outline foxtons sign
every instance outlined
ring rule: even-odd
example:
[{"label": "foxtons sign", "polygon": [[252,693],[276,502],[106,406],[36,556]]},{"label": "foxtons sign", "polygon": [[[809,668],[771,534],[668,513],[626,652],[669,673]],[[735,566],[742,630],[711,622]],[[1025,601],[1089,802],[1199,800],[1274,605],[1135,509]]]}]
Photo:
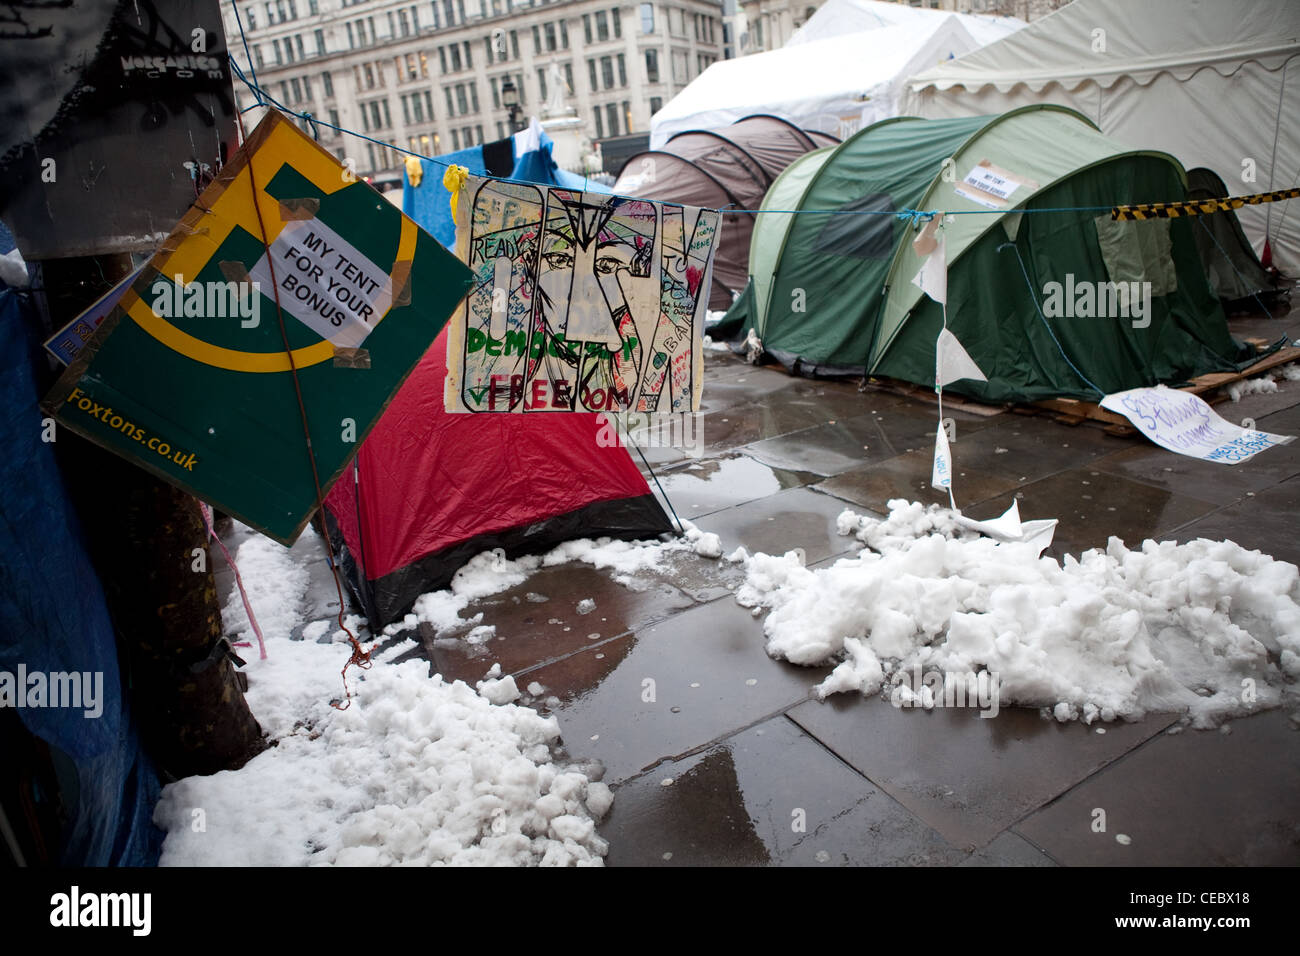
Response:
[{"label": "foxtons sign", "polygon": [[[326,494],[404,378],[427,350],[468,288],[470,270],[290,122],[271,112],[172,233],[76,356],[43,404],[59,423],[147,469],[285,544],[296,538],[316,505],[314,469]],[[310,430],[308,442],[297,394],[299,387]]]}]

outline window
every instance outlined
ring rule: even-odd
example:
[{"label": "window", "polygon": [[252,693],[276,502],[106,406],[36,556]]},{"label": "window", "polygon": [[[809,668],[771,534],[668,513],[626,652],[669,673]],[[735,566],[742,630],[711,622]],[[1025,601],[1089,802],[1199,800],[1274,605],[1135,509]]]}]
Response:
[{"label": "window", "polygon": [[461,149],[459,130],[453,129],[452,134],[453,151]]},{"label": "window", "polygon": [[681,37],[685,37],[684,15],[681,9],[674,7],[670,7],[668,11],[669,32],[671,36]]},{"label": "window", "polygon": [[683,51],[673,51],[672,56],[672,79],[675,84],[685,84],[688,80],[688,68],[687,53]]},{"label": "window", "polygon": [[617,54],[617,63],[619,82],[619,86],[623,88],[628,87],[625,60],[624,54]]},{"label": "window", "polygon": [[602,78],[604,82],[604,89],[609,89],[613,87],[614,83],[614,75],[612,58],[608,56],[601,58],[600,62]]},{"label": "window", "polygon": [[657,49],[645,49],[645,59],[647,75],[647,82],[652,84],[660,82],[658,51]]},{"label": "window", "polygon": [[423,104],[418,94],[411,94],[411,111],[415,122],[419,123],[423,122],[425,118],[424,113]]},{"label": "window", "polygon": [[435,119],[433,106],[432,105],[432,98],[431,91],[427,89],[422,93],[428,118],[431,122]]},{"label": "window", "polygon": [[590,15],[584,14],[582,18],[584,28],[585,42],[588,46],[592,43],[593,37],[592,38],[591,20]]},{"label": "window", "polygon": [[356,46],[352,22],[345,25],[348,39],[348,43],[349,49],[354,49]]},{"label": "window", "polygon": [[536,23],[532,27],[533,51],[535,56],[540,54],[541,50],[540,28]]},{"label": "window", "polygon": [[596,33],[598,41],[605,41],[609,39],[609,28],[607,14],[603,11],[596,11],[595,16]]},{"label": "window", "polygon": [[[341,125],[338,110],[333,108],[328,109],[329,121],[332,126],[337,128]],[[337,136],[337,129],[331,131]]]},{"label": "window", "polygon": [[502,140],[506,138],[504,128],[504,124],[500,121],[496,121],[496,134],[497,140]]},{"label": "window", "polygon": [[641,3],[638,8],[641,22],[641,30],[643,34],[653,34],[655,31],[655,24],[654,7],[652,3]]},{"label": "window", "polygon": [[622,34],[621,29],[621,12],[617,7],[612,10],[613,31],[615,38],[621,38]]},{"label": "window", "polygon": [[593,92],[598,91],[597,70],[596,62],[593,58],[588,60],[590,86],[590,90]]},{"label": "window", "polygon": [[606,108],[608,135],[613,136],[619,135],[619,109],[617,103],[608,103]]},{"label": "window", "polygon": [[264,58],[261,45],[254,45],[253,50],[257,67],[261,68],[265,66]]},{"label": "window", "polygon": [[334,96],[334,91],[331,73],[326,72],[321,75],[321,79],[325,97],[330,98]]},{"label": "window", "polygon": [[441,73],[445,74],[449,72],[445,47],[439,47],[438,50],[441,67]]},{"label": "window", "polygon": [[573,79],[573,71],[571,62],[564,62],[564,70],[568,89],[571,91],[575,90]]},{"label": "window", "polygon": [[452,72],[459,72],[462,68],[461,54],[459,45],[452,45],[449,49]]},{"label": "window", "polygon": [[598,139],[604,139],[604,132],[603,117],[601,109],[598,107],[594,107],[593,112],[595,121],[595,125]]},{"label": "window", "polygon": [[469,41],[464,41],[463,46],[465,57],[466,69],[472,69],[473,67],[471,46]]},{"label": "window", "polygon": [[482,144],[485,140],[482,124],[476,126],[477,139],[478,143]]},{"label": "window", "polygon": [[371,63],[367,63],[363,65],[363,69],[365,80],[365,85],[367,89],[372,89],[376,86],[375,81],[374,72]]},{"label": "window", "polygon": [[456,91],[457,115],[463,115],[469,111],[467,92],[465,84],[456,84],[455,93]]},{"label": "window", "polygon": [[472,107],[473,112],[478,113],[480,110],[479,98],[477,92],[477,82],[473,81],[469,85]]},{"label": "window", "polygon": [[557,35],[554,23],[547,23],[545,26],[546,52],[554,52],[557,48]]},{"label": "window", "polygon": [[544,68],[538,68],[537,73],[540,96],[543,101],[547,100],[548,94],[546,71]]},{"label": "window", "polygon": [[405,37],[410,34],[410,24],[408,15],[405,9],[398,10],[398,17],[401,36]]},{"label": "window", "polygon": [[409,110],[407,97],[404,94],[400,99],[402,107],[403,121],[405,125],[410,125],[412,122],[410,108]]},{"label": "window", "polygon": [[622,101],[622,112],[624,120],[624,129],[626,133],[631,133],[633,129],[633,123],[631,110],[629,101]]},{"label": "window", "polygon": [[443,3],[447,26],[449,27],[455,25],[454,6],[454,0],[443,0]]},{"label": "window", "polygon": [[651,97],[649,102],[650,104],[650,111],[652,116],[662,109],[663,101],[661,97]]},{"label": "window", "polygon": [[323,29],[315,29],[314,34],[316,49],[316,55],[320,56],[326,54],[326,43]]},{"label": "window", "polygon": [[559,23],[561,48],[565,50],[569,50],[569,41],[566,21],[562,20]]},{"label": "window", "polygon": [[520,58],[518,39],[518,34],[517,30],[510,30],[511,49],[512,55],[515,60],[521,59]]},{"label": "window", "polygon": [[309,77],[303,76],[302,81],[304,95],[307,100],[312,100],[313,98]]},{"label": "window", "polygon": [[294,38],[297,54],[297,58],[300,60],[306,57],[303,41],[301,34],[297,34]]},{"label": "window", "polygon": [[256,29],[257,27],[255,10],[250,7],[247,11],[248,26],[250,31]]},{"label": "window", "polygon": [[501,104],[498,81],[498,77],[490,77],[489,80],[490,91],[494,109],[501,109]]},{"label": "window", "polygon": [[446,98],[447,111],[449,116],[454,116],[455,112],[452,95],[452,91],[450,87],[445,87],[444,91]]},{"label": "window", "polygon": [[278,65],[283,63],[281,47],[278,39],[272,41],[273,50],[275,54],[275,63]]},{"label": "window", "polygon": [[419,152],[426,156],[432,155],[431,150],[431,141],[429,135],[425,134],[419,137]]}]

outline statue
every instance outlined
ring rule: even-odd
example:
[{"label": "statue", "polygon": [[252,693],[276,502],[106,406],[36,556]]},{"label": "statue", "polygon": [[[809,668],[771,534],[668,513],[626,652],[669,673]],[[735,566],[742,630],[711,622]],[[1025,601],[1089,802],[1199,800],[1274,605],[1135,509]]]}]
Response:
[{"label": "statue", "polygon": [[552,63],[548,71],[549,93],[545,106],[545,111],[548,116],[562,116],[567,114],[571,111],[565,102],[565,94],[572,92],[568,87],[563,71],[558,63]]}]

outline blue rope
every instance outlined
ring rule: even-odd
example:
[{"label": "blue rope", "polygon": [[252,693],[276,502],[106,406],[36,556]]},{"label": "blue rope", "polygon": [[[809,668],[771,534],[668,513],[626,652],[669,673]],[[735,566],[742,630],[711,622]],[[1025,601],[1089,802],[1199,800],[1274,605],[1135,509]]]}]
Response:
[{"label": "blue rope", "polygon": [[[249,50],[241,15],[236,0],[232,0],[232,7],[235,13],[245,54],[253,77],[253,82],[250,87],[261,103],[260,87],[257,83],[254,61]],[[239,69],[233,58],[228,56],[238,73]],[[243,79],[242,71],[239,78]]]},{"label": "blue rope", "polygon": [[1069,366],[1082,381],[1104,398],[1107,393],[1086,377],[1083,373],[1071,360],[1065,351],[1051,327],[1038,302],[1038,296],[1034,289],[1019,250],[1014,242],[1009,242],[999,245],[995,251],[1000,252],[1009,247],[1015,251],[1031,298],[1035,305],[1036,310],[1043,324],[1061,355]]}]

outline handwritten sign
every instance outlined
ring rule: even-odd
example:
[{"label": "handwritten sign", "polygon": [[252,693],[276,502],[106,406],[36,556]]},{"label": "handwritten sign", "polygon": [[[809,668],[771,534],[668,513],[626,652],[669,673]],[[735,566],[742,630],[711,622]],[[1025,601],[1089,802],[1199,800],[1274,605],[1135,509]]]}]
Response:
[{"label": "handwritten sign", "polygon": [[984,159],[972,169],[960,184],[954,188],[957,193],[979,204],[990,208],[1003,209],[1008,207],[1011,196],[1022,186],[1033,192],[1039,188],[1038,183],[1001,168]]},{"label": "handwritten sign", "polygon": [[1243,429],[1224,420],[1203,400],[1191,393],[1160,386],[1153,388],[1138,388],[1106,396],[1100,406],[1124,416],[1153,442],[1180,454],[1226,464],[1238,464],[1273,446],[1290,443],[1294,437]]}]

